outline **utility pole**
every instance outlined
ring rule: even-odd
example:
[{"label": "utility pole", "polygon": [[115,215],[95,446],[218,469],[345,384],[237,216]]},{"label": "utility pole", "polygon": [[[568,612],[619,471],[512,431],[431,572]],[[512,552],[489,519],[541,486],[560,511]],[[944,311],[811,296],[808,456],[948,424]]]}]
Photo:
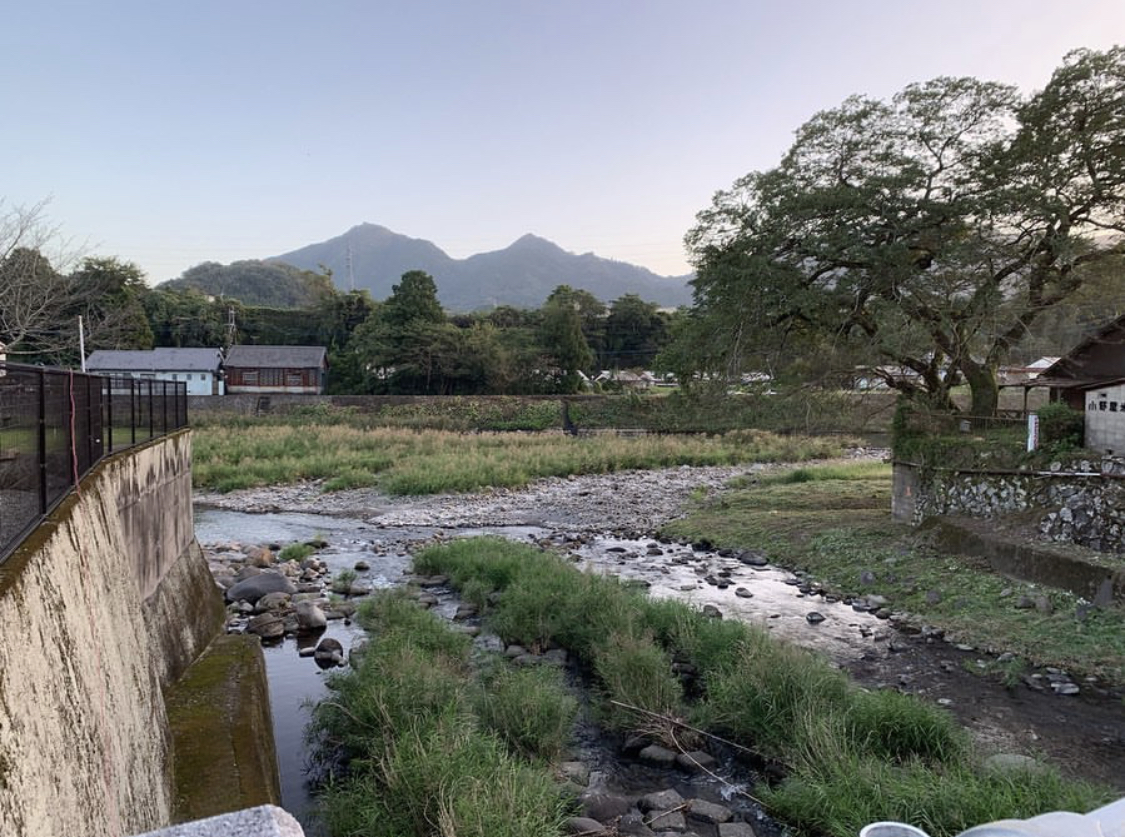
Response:
[{"label": "utility pole", "polygon": [[80,348],[81,370],[84,374],[87,370],[86,361],[83,318],[80,314],[78,317],[78,327]]},{"label": "utility pole", "polygon": [[228,317],[226,341],[226,348],[230,348],[235,342],[236,332],[235,309],[232,307],[228,307]]}]

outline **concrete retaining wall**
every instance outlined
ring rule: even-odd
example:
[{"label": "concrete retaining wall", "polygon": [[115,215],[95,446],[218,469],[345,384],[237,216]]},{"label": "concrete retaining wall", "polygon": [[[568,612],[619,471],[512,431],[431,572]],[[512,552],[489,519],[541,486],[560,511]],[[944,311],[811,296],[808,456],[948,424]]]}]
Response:
[{"label": "concrete retaining wall", "polygon": [[0,568],[0,803],[0,834],[15,837],[132,834],[170,823],[172,777],[170,739],[162,691],[222,628],[223,608],[194,539],[191,514],[189,432],[184,431],[105,461]]}]

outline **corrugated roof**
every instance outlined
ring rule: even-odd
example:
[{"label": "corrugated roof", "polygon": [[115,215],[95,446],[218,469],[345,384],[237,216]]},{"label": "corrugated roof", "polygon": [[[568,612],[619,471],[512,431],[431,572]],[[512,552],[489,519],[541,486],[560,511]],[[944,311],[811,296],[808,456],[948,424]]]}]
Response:
[{"label": "corrugated roof", "polygon": [[326,354],[325,347],[307,346],[244,345],[231,347],[228,351],[225,363],[226,367],[254,368],[318,368],[324,365]]},{"label": "corrugated roof", "polygon": [[149,350],[96,350],[87,358],[86,366],[89,371],[144,371],[155,372],[204,371],[217,372],[223,359],[219,348],[176,348],[168,347]]}]

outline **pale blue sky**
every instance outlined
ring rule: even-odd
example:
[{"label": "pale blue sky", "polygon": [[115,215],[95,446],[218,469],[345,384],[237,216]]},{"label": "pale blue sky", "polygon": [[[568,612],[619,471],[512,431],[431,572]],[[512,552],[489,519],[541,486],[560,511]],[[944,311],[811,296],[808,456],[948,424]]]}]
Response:
[{"label": "pale blue sky", "polygon": [[774,166],[801,122],[855,92],[887,97],[908,83],[943,75],[969,75],[1014,83],[1028,91],[1042,87],[1067,50],[1125,42],[1125,3],[1121,0],[848,0],[799,2],[615,0],[379,2],[375,0],[34,0],[8,8],[0,35],[0,196],[11,206],[50,198],[49,218],[94,252],[135,261],[158,283],[201,261],[264,257],[332,237],[365,220],[432,241],[456,257],[503,247],[530,231],[569,249],[629,261],[665,274],[687,272],[681,238],[713,193],[747,171]]}]

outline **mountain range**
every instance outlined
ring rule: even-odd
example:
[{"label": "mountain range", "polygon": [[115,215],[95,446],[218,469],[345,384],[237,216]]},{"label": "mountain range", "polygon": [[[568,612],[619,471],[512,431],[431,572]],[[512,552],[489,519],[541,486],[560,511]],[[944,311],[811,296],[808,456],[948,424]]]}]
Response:
[{"label": "mountain range", "polygon": [[539,308],[556,286],[564,284],[588,291],[606,303],[630,293],[666,307],[691,304],[690,276],[663,277],[636,265],[598,257],[591,253],[579,255],[564,250],[552,242],[528,233],[503,250],[477,254],[464,259],[452,258],[432,242],[401,235],[379,225],[363,223],[334,238],[273,257],[267,261],[281,262],[306,270],[331,269],[336,287],[348,291],[353,277],[355,289],[367,289],[375,299],[386,299],[405,271],[422,270],[433,276],[442,305],[449,311],[469,311],[507,305],[522,308]]}]

